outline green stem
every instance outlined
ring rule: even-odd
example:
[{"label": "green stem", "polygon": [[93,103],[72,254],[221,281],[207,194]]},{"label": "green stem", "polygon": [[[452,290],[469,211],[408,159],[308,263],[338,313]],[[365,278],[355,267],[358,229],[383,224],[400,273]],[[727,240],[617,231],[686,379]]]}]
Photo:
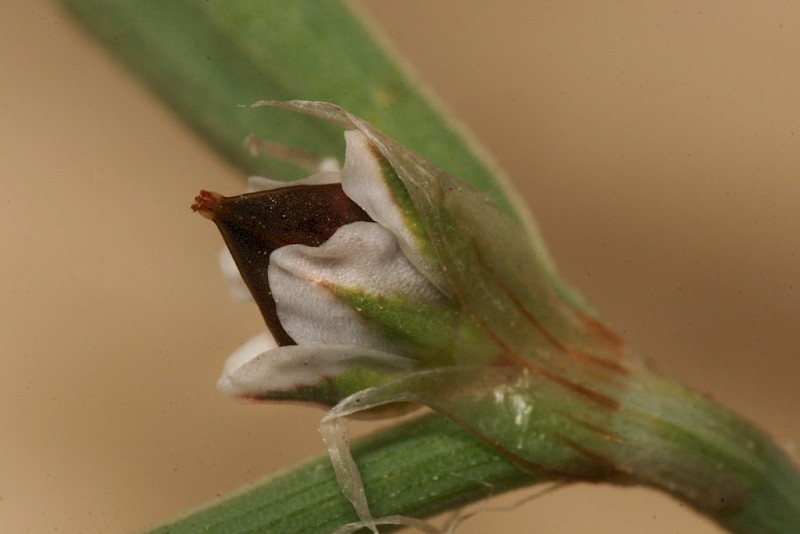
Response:
[{"label": "green stem", "polygon": [[775,533],[800,532],[800,471],[775,444],[771,438],[749,423],[709,399],[655,374],[643,370],[637,384],[624,399],[624,405],[616,420],[614,431],[627,438],[628,443],[617,448],[616,457],[624,457],[634,483],[651,485],[674,495],[732,532],[749,533]]},{"label": "green stem", "polygon": [[[592,438],[587,436],[582,446],[598,455],[595,461],[580,459],[596,472],[612,459],[617,468],[605,470],[606,475],[592,480],[650,485],[670,493],[735,533],[791,533],[800,528],[800,474],[765,435],[705,398],[658,377],[646,374],[620,412],[611,419],[612,427]],[[498,493],[547,480],[525,472],[472,435],[440,417],[431,415],[391,428],[360,442],[353,448],[375,516],[400,514],[424,518]],[[352,508],[342,495],[327,457],[322,457],[271,478],[239,494],[154,530],[153,533],[239,532],[327,532],[356,519]],[[621,442],[606,439],[612,431],[623,437]],[[574,457],[570,459],[572,469],[576,469]]]},{"label": "green stem", "polygon": [[[526,473],[485,445],[482,441],[441,417],[430,415],[386,430],[362,441],[352,449],[358,461],[367,493],[375,516],[399,514],[421,517],[433,515],[513,488],[535,483],[538,479]],[[342,495],[327,456],[322,456],[282,474],[276,475],[244,492],[178,520],[155,529],[152,534],[183,534],[203,532],[223,532],[227,534],[262,532],[310,534],[329,532],[340,526],[357,520],[351,505]]]},{"label": "green stem", "polygon": [[[555,451],[542,440],[542,462],[557,457],[563,464],[563,472],[583,473],[593,482],[646,485],[668,492],[732,532],[746,534],[774,534],[800,531],[800,473],[766,435],[706,398],[643,370],[619,409],[606,419],[608,427],[568,436],[579,441],[579,453],[572,442]],[[523,486],[546,482],[568,482],[582,479],[531,474],[463,429],[438,416],[430,415],[383,431],[356,444],[352,451],[359,465],[374,516],[399,515],[426,517]],[[153,533],[185,534],[210,531],[230,534],[248,532],[323,533],[357,520],[349,502],[342,495],[327,457],[322,457],[271,478],[239,494],[154,530]],[[577,420],[591,420],[583,414],[567,413],[565,422],[557,411],[550,414],[548,431],[554,433]]]}]

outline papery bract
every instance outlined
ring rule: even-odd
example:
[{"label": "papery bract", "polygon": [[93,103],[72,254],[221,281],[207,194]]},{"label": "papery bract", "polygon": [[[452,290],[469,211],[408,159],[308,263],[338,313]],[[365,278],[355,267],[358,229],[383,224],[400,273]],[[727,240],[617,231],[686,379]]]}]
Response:
[{"label": "papery bract", "polygon": [[[640,362],[626,352],[619,339],[596,319],[579,298],[560,281],[535,232],[499,210],[484,195],[423,160],[360,119],[331,104],[312,102],[264,102],[256,104],[283,107],[335,122],[346,128],[347,151],[340,177],[344,194],[368,215],[356,221],[340,216],[339,227],[321,243],[289,244],[269,250],[268,280],[282,327],[296,347],[279,338],[279,347],[249,356],[234,355],[220,384],[225,391],[250,398],[308,400],[334,406],[319,425],[343,491],[354,506],[363,526],[376,530],[340,418],[389,404],[423,403],[476,433],[527,469],[569,478],[600,476],[604,470],[585,458],[610,452],[588,450],[578,437],[605,428],[627,387],[626,377]],[[253,253],[237,249],[254,245],[225,238],[256,301],[264,290],[242,258]],[[529,447],[531,440],[550,443],[560,454],[542,455],[543,446]],[[327,173],[324,179],[333,182],[336,177]]]}]

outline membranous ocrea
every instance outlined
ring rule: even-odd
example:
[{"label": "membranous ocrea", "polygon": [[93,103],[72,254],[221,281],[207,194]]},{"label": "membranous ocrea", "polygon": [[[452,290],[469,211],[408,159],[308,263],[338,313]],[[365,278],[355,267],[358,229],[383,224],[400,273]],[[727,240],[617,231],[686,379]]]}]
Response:
[{"label": "membranous ocrea", "polygon": [[[559,279],[535,231],[496,207],[486,196],[404,148],[362,120],[333,105],[315,102],[265,102],[336,122],[345,128],[346,151],[342,170],[325,170],[292,184],[259,178],[250,179],[250,193],[229,197],[203,191],[192,208],[216,223],[227,245],[221,265],[237,296],[255,299],[270,330],[248,342],[229,358],[217,387],[225,393],[246,399],[310,401],[330,408],[319,425],[342,490],[353,505],[360,521],[342,528],[343,532],[390,522],[432,530],[414,517],[373,518],[351,453],[342,417],[366,413],[379,416],[397,413],[391,408],[425,405],[464,426],[527,469],[566,479],[601,476],[595,457],[617,454],[617,449],[591,449],[580,436],[606,431],[631,368],[639,365],[618,340]],[[549,443],[564,454],[542,454]]]}]

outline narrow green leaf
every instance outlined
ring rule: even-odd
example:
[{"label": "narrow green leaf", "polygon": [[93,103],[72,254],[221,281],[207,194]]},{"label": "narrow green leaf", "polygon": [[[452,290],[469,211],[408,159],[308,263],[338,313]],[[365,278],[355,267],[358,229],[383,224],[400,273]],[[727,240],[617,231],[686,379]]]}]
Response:
[{"label": "narrow green leaf", "polygon": [[376,43],[356,16],[341,1],[273,0],[189,2],[181,0],[62,0],[63,4],[94,34],[155,90],[188,124],[230,161],[248,173],[267,175],[276,179],[299,177],[297,170],[265,158],[254,159],[241,143],[250,132],[261,138],[287,143],[325,156],[343,155],[340,129],[280,110],[237,108],[263,99],[300,99],[330,101],[340,104],[447,170],[473,184],[510,212],[512,204],[492,171],[462,139],[441,112],[432,107],[416,87]]},{"label": "narrow green leaf", "polygon": [[[364,440],[353,447],[374,512],[379,515],[400,513],[418,517],[432,515],[495,494],[498,488],[509,489],[535,483],[538,479],[501,457],[477,438],[455,425],[435,416],[428,416],[390,429]],[[285,473],[279,474],[243,493],[153,530],[151,534],[185,534],[207,532],[230,534],[258,533],[305,534],[330,532],[340,526],[357,520],[352,508],[342,495],[333,473],[328,456],[323,456]],[[417,489],[424,485],[424,493]]]}]

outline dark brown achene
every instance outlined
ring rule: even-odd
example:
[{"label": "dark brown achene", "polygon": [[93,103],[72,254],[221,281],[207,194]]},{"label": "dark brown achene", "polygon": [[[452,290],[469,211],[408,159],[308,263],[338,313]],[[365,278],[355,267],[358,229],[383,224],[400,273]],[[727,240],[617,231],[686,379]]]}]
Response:
[{"label": "dark brown achene", "polygon": [[280,324],[268,279],[269,256],[274,250],[285,245],[298,244],[317,247],[322,244],[342,226],[357,221],[373,221],[362,209],[345,195],[340,184],[299,185],[229,197],[213,192],[202,190],[190,208],[216,224],[246,284],[258,306],[270,331],[279,346],[296,344]]}]

